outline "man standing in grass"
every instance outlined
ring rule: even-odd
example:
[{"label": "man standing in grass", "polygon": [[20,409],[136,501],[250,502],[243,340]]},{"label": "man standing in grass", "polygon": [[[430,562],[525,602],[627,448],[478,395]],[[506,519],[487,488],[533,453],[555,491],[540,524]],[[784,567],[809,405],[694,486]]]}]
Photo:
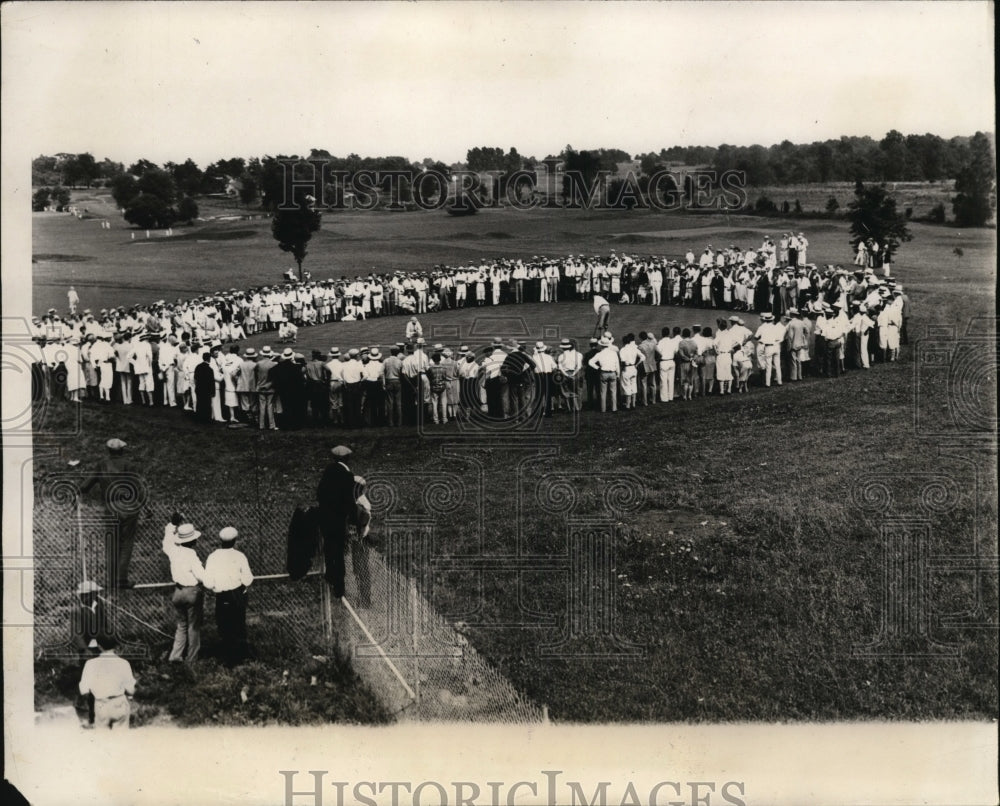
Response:
[{"label": "man standing in grass", "polygon": [[140,511],[145,507],[149,513],[145,498],[145,486],[136,468],[125,459],[124,451],[127,445],[122,439],[112,438],[106,444],[108,454],[95,471],[81,486],[81,492],[86,493],[94,487],[98,487],[107,512],[112,520],[112,528],[107,531],[106,556],[106,572],[109,586],[122,589],[133,587],[129,580],[129,568],[138,526]]},{"label": "man standing in grass", "polygon": [[115,653],[117,643],[111,635],[102,634],[96,639],[101,652],[98,656],[87,661],[84,666],[79,685],[79,691],[82,696],[94,696],[94,726],[98,729],[130,728],[130,697],[135,694],[136,682],[129,662]]},{"label": "man standing in grass", "polygon": [[175,585],[172,602],[175,609],[177,622],[173,644],[169,657],[170,662],[191,662],[197,659],[200,650],[203,615],[204,591],[202,586],[206,578],[205,571],[194,547],[201,534],[190,522],[178,526],[173,540],[164,539],[163,549],[169,559],[171,578]]},{"label": "man standing in grass", "polygon": [[215,617],[222,648],[222,660],[229,665],[234,665],[246,659],[249,653],[246,632],[247,588],[254,581],[246,556],[235,548],[238,532],[234,527],[225,527],[219,533],[221,545],[208,556],[205,565],[206,584],[215,594]]},{"label": "man standing in grass", "polygon": [[325,469],[317,488],[316,496],[318,505],[318,525],[323,538],[326,569],[325,578],[330,585],[334,596],[339,599],[345,594],[345,557],[348,521],[356,514],[355,476],[346,463],[352,452],[347,446],[339,445],[331,450],[332,461]]},{"label": "man standing in grass", "polygon": [[609,399],[611,411],[617,411],[617,388],[620,371],[620,362],[618,352],[612,348],[612,344],[606,335],[598,341],[599,352],[588,360],[588,365],[599,373],[600,381],[599,391],[600,399],[600,412],[606,412]]}]

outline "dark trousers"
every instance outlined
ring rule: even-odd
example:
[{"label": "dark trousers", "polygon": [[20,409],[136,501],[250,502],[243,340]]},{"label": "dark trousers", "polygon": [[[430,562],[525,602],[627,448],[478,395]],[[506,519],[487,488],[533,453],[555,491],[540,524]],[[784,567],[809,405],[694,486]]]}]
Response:
[{"label": "dark trousers", "polygon": [[345,561],[345,554],[347,535],[347,516],[319,508],[318,521],[323,541],[324,554],[326,567],[325,574],[325,579],[331,586],[335,596],[340,597],[344,595],[346,570]]},{"label": "dark trousers", "polygon": [[407,376],[402,376],[401,381],[402,424],[410,426],[415,425],[417,421],[418,398],[420,393],[419,384],[419,378],[411,378]]},{"label": "dark trousers", "polygon": [[195,415],[198,420],[202,422],[212,422],[212,404],[213,398],[204,394],[198,394],[197,398]]},{"label": "dark trousers", "polygon": [[521,383],[509,383],[508,386],[510,397],[510,417],[515,420],[522,419],[527,419],[529,415],[530,393],[531,386]]},{"label": "dark trousers", "polygon": [[385,400],[388,413],[389,425],[398,426],[402,424],[401,393],[401,382],[398,380],[387,380],[385,390]]},{"label": "dark trousers", "polygon": [[503,399],[507,384],[503,378],[492,378],[486,380],[485,384],[487,407],[488,414],[491,418],[500,419],[504,418],[504,403]]},{"label": "dark trousers", "polygon": [[599,409],[600,387],[600,373],[591,369],[585,371],[585,376],[587,391],[587,399],[592,408]]},{"label": "dark trousers", "polygon": [[542,414],[546,417],[550,417],[552,413],[552,396],[553,390],[552,377],[551,373],[538,373],[537,389],[542,401],[544,409]]},{"label": "dark trousers", "polygon": [[345,424],[351,428],[357,428],[363,426],[362,417],[362,400],[363,386],[361,382],[355,383],[346,383],[344,389]]},{"label": "dark trousers", "polygon": [[317,381],[313,380],[308,382],[308,390],[309,404],[311,408],[311,415],[314,422],[321,425],[326,423],[329,418],[329,400],[328,385],[323,381]]},{"label": "dark trousers", "polygon": [[139,518],[138,514],[122,516],[112,514],[115,519],[115,528],[107,537],[106,549],[107,575],[107,582],[110,587],[120,587],[128,583],[128,575]]},{"label": "dark trousers", "polygon": [[381,383],[374,381],[363,381],[364,395],[364,401],[365,416],[368,424],[374,426],[380,426],[385,424],[386,415],[385,412],[385,395]]},{"label": "dark trousers", "polygon": [[232,590],[216,593],[215,618],[221,645],[221,653],[223,661],[230,664],[238,663],[246,659],[248,652],[246,629],[247,592],[245,588],[241,587]]}]

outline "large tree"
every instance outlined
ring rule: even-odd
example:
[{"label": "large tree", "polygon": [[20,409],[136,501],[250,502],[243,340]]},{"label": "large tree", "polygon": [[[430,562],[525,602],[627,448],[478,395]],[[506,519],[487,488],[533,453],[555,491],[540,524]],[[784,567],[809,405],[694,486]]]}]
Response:
[{"label": "large tree", "polygon": [[100,170],[94,157],[88,153],[73,155],[62,163],[63,180],[66,185],[73,186],[84,185],[89,188],[94,180],[100,176]]},{"label": "large tree", "polygon": [[906,217],[897,210],[895,198],[889,193],[884,183],[865,185],[859,181],[855,188],[855,199],[848,204],[846,217],[849,221],[852,238],[851,244],[855,249],[860,241],[872,238],[882,247],[882,254],[887,259],[891,259],[901,242],[911,241],[912,237],[906,225]]},{"label": "large tree", "polygon": [[960,226],[984,226],[992,218],[996,203],[995,164],[992,146],[988,137],[981,132],[977,132],[969,143],[969,160],[960,170],[956,179],[955,188],[958,193],[953,200],[953,208],[956,224]]},{"label": "large tree", "polygon": [[142,229],[166,228],[171,226],[177,219],[176,211],[159,197],[148,193],[140,193],[128,206],[124,215],[126,221]]},{"label": "large tree", "polygon": [[297,263],[300,281],[302,278],[302,262],[307,255],[306,246],[313,234],[320,228],[321,214],[313,209],[303,194],[299,194],[294,204],[287,208],[279,207],[275,210],[272,221],[272,234],[282,251],[291,253]]}]

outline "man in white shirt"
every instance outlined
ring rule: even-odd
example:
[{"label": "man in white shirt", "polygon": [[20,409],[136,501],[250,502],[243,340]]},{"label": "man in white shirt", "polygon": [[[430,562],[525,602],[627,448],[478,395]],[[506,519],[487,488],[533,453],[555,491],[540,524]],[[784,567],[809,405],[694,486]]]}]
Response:
[{"label": "man in white shirt", "polygon": [[344,401],[345,423],[347,427],[353,428],[362,427],[362,391],[363,367],[360,357],[360,350],[356,348],[351,348],[348,353],[348,361],[344,362],[341,368],[344,385]]},{"label": "man in white shirt", "polygon": [[560,352],[556,360],[557,369],[562,375],[561,391],[567,407],[570,411],[580,411],[582,406],[582,387],[584,379],[583,360],[583,355],[577,350],[569,339],[565,338],[560,341]]},{"label": "man in white shirt", "polygon": [[329,396],[330,418],[333,424],[339,425],[343,424],[344,399],[343,392],[344,381],[343,376],[343,362],[341,358],[341,352],[338,347],[332,347],[328,353],[328,360],[325,365],[329,379]]},{"label": "man in white shirt", "polygon": [[225,527],[219,533],[221,545],[208,556],[205,565],[206,586],[215,593],[215,617],[222,648],[222,658],[227,665],[234,665],[246,659],[249,653],[246,634],[247,589],[254,580],[246,556],[234,547],[239,533],[234,527]]},{"label": "man in white shirt", "polygon": [[771,386],[772,373],[777,385],[781,385],[782,381],[780,357],[780,348],[784,335],[784,328],[774,322],[774,315],[768,312],[763,312],[760,317],[761,324],[755,334],[758,344],[762,347],[763,361],[765,373],[765,386]]},{"label": "man in white shirt", "polygon": [[655,265],[648,270],[647,275],[651,292],[651,304],[655,306],[661,305],[661,301],[663,280],[663,276],[661,270]]},{"label": "man in white shirt", "polygon": [[178,526],[172,541],[166,536],[162,547],[170,562],[170,573],[175,586],[172,602],[176,612],[177,624],[172,648],[169,657],[170,662],[191,662],[197,659],[200,648],[203,617],[204,592],[202,586],[207,576],[194,547],[201,534],[189,522]]},{"label": "man in white shirt", "polygon": [[607,403],[610,398],[611,411],[617,411],[617,386],[620,373],[620,362],[618,352],[613,349],[611,341],[605,336],[599,340],[598,345],[601,349],[597,354],[590,359],[589,365],[600,373],[600,405],[602,413],[607,411]]},{"label": "man in white shirt", "polygon": [[143,334],[133,339],[129,358],[135,375],[138,381],[138,387],[141,405],[153,406],[153,354],[147,335]]},{"label": "man in white shirt", "polygon": [[111,393],[114,376],[114,366],[115,354],[110,342],[111,337],[108,332],[102,330],[97,342],[92,346],[90,356],[92,365],[98,373],[99,391],[100,401],[111,402]]},{"label": "man in white shirt", "polygon": [[660,377],[660,402],[671,402],[674,398],[675,375],[676,371],[675,357],[677,346],[680,340],[679,336],[671,336],[670,327],[663,327],[661,331],[661,338],[656,345],[656,353]]},{"label": "man in white shirt", "polygon": [[540,385],[540,390],[543,397],[543,403],[544,407],[543,416],[551,418],[552,410],[552,375],[556,368],[556,362],[548,352],[548,347],[541,341],[537,341],[532,358],[535,365],[535,373]]},{"label": "man in white shirt", "polygon": [[179,353],[177,345],[177,340],[176,336],[169,336],[160,346],[157,355],[158,370],[163,382],[163,404],[170,407],[176,407],[177,369],[176,361]]},{"label": "man in white shirt", "polygon": [[130,697],[135,694],[136,683],[130,663],[115,653],[116,641],[111,635],[99,634],[96,640],[102,651],[99,655],[87,661],[83,668],[79,685],[80,695],[94,695],[94,727],[100,729],[129,728],[130,710]]}]

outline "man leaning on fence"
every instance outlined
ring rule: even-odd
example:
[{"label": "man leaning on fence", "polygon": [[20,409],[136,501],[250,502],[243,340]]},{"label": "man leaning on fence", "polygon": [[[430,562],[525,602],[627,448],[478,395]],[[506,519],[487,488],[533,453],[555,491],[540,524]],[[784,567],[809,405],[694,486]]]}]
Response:
[{"label": "man leaning on fence", "polygon": [[219,533],[221,545],[210,554],[205,563],[206,586],[215,593],[215,617],[221,645],[222,660],[229,665],[235,665],[246,659],[249,654],[246,630],[247,590],[253,579],[247,557],[235,547],[239,532],[233,527],[225,527]]},{"label": "man leaning on fence", "polygon": [[200,650],[203,615],[205,571],[194,548],[200,534],[190,522],[178,525],[175,535],[166,534],[163,543],[163,550],[170,562],[170,573],[175,586],[172,602],[176,612],[177,623],[173,645],[169,657],[170,662],[191,662],[197,659]]}]

